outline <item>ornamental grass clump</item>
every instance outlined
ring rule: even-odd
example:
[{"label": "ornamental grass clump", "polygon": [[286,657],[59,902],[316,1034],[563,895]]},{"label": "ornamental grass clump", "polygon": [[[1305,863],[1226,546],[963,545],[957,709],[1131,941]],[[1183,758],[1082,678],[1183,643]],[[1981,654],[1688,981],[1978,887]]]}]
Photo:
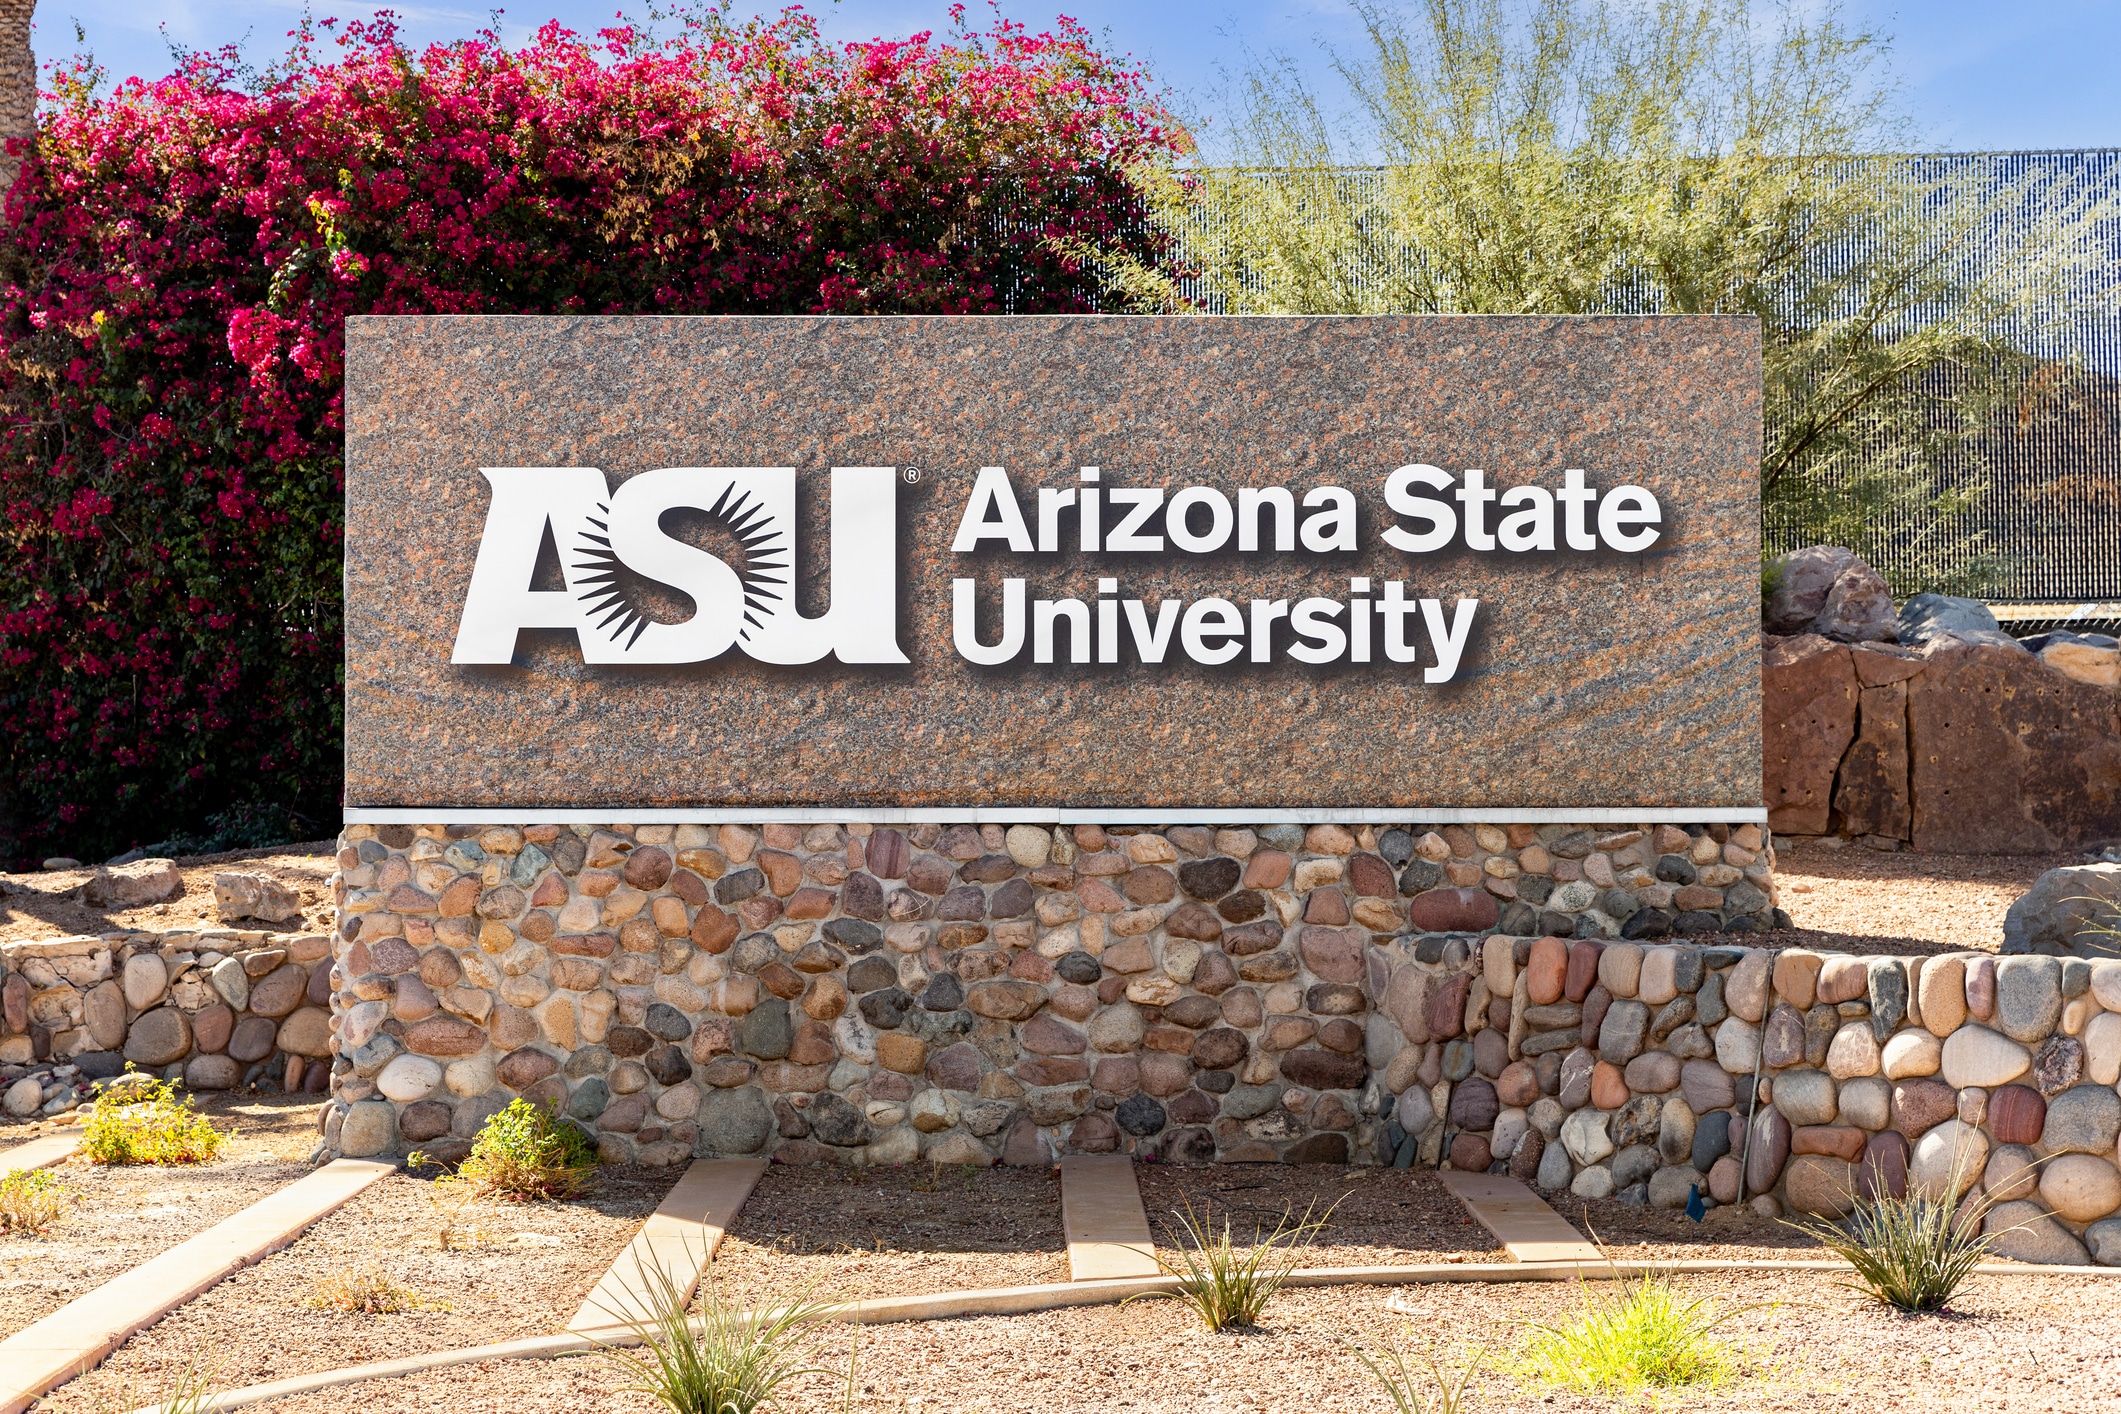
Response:
[{"label": "ornamental grass clump", "polygon": [[1389,1348],[1381,1358],[1374,1358],[1359,1347],[1349,1347],[1383,1389],[1397,1414],[1464,1414],[1469,1408],[1466,1389],[1487,1362],[1488,1350],[1484,1347],[1453,1376],[1433,1354],[1423,1354],[1418,1371],[1399,1347]]},{"label": "ornamental grass clump", "polygon": [[1524,1373],[1541,1384],[1597,1395],[1635,1395],[1647,1390],[1723,1384],[1738,1368],[1739,1358],[1734,1348],[1716,1332],[1739,1312],[1716,1313],[1705,1298],[1687,1302],[1669,1277],[1651,1276],[1616,1283],[1613,1292],[1597,1292],[1579,1278],[1583,1304],[1575,1316],[1559,1324],[1528,1323],[1533,1334],[1523,1354]]},{"label": "ornamental grass clump", "polygon": [[172,1082],[145,1080],[104,1092],[94,1105],[84,1126],[80,1153],[94,1163],[122,1165],[143,1164],[171,1165],[209,1162],[219,1156],[233,1134],[215,1128],[207,1118],[197,1113],[190,1099],[179,1100]]},{"label": "ornamental grass clump", "polygon": [[[715,1285],[710,1265],[697,1308],[689,1312],[691,1285],[677,1281],[662,1266],[639,1265],[636,1295],[606,1314],[640,1340],[640,1353],[599,1340],[596,1353],[634,1381],[625,1388],[648,1396],[675,1414],[747,1414],[774,1406],[781,1386],[802,1375],[830,1373],[810,1363],[816,1349],[812,1330],[831,1313],[836,1303],[816,1297],[814,1281],[785,1296],[770,1294],[748,1308],[728,1303]],[[852,1364],[847,1377],[851,1394]]]},{"label": "ornamental grass clump", "polygon": [[1251,1247],[1242,1250],[1233,1243],[1227,1215],[1218,1234],[1210,1209],[1196,1210],[1188,1199],[1182,1211],[1173,1211],[1181,1226],[1173,1241],[1180,1258],[1175,1266],[1158,1254],[1151,1254],[1164,1272],[1177,1279],[1177,1291],[1146,1295],[1175,1297],[1193,1310],[1211,1331],[1256,1325],[1263,1312],[1331,1216],[1331,1209],[1314,1220],[1311,1208],[1298,1220],[1285,1210],[1273,1231],[1264,1235],[1255,1227]]},{"label": "ornamental grass clump", "polygon": [[[439,1179],[438,1183],[468,1185],[474,1197],[521,1201],[570,1198],[585,1192],[595,1179],[597,1155],[582,1129],[560,1117],[557,1105],[537,1105],[519,1097],[502,1111],[490,1117],[475,1138],[470,1153],[453,1176]],[[415,1151],[407,1160],[414,1168],[430,1161],[427,1155]]]},{"label": "ornamental grass clump", "polygon": [[1785,1224],[1813,1238],[1854,1267],[1855,1280],[1840,1283],[1907,1313],[1943,1311],[1962,1283],[1986,1257],[1999,1234],[1983,1231],[1996,1202],[1985,1194],[1969,1197],[1957,1171],[1941,1195],[1912,1190],[1903,1198],[1884,1193],[1859,1201],[1842,1225],[1807,1220],[1789,1221]]},{"label": "ornamental grass clump", "polygon": [[71,1195],[57,1176],[46,1170],[10,1170],[0,1180],[0,1232],[15,1234],[32,1234],[44,1231],[63,1216]]},{"label": "ornamental grass clump", "polygon": [[376,1263],[352,1272],[334,1272],[317,1281],[306,1304],[312,1309],[352,1314],[397,1314],[430,1310],[447,1311],[447,1304],[433,1301],[408,1284],[399,1282]]}]

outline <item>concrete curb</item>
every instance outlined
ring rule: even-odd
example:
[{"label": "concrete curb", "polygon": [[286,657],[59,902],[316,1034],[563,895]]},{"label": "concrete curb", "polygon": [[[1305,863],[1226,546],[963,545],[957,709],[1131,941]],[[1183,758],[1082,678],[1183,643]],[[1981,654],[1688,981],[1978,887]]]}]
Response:
[{"label": "concrete curb", "polygon": [[23,1172],[51,1167],[71,1157],[80,1147],[83,1137],[78,1131],[70,1134],[51,1135],[36,1139],[0,1152],[0,1172]]},{"label": "concrete curb", "polygon": [[[1786,1271],[1848,1272],[1848,1265],[1832,1258],[1758,1262],[1720,1259],[1695,1259],[1664,1263],[1480,1263],[1303,1269],[1290,1273],[1286,1285],[1297,1287],[1513,1282]],[[1161,1276],[944,1292],[844,1304],[834,1308],[828,1319],[871,1324],[989,1315],[1012,1315],[1117,1302],[1177,1290],[1176,1278]],[[308,1374],[212,1395],[197,1406],[198,1414],[234,1410],[291,1396],[378,1379],[397,1378],[455,1366],[502,1359],[555,1358],[585,1353],[599,1345],[635,1345],[640,1337],[629,1328],[607,1327],[434,1353]],[[1984,1262],[1974,1272],[1986,1276],[2121,1276],[2121,1268],[2040,1266]],[[163,1414],[159,1405],[136,1410],[133,1414]]]},{"label": "concrete curb", "polygon": [[132,1335],[257,1260],[288,1245],[310,1226],[397,1168],[393,1164],[341,1159],[280,1189],[230,1217],[77,1298],[0,1342],[0,1414],[20,1414],[44,1393],[93,1367]]}]

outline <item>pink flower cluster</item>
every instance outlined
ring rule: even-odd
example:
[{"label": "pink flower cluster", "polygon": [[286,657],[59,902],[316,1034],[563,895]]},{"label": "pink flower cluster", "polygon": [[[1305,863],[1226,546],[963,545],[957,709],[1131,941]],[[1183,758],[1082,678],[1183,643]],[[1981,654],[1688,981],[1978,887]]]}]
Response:
[{"label": "pink flower cluster", "polygon": [[306,28],[281,66],[247,83],[233,53],[193,57],[171,76],[102,90],[84,70],[60,73],[45,103],[38,146],[6,208],[13,239],[0,253],[0,499],[11,566],[0,605],[0,854],[145,841],[234,806],[272,804],[328,827],[338,804],[342,329],[348,315],[423,312],[757,313],[1042,312],[1089,309],[1098,295],[1075,253],[1089,246],[1168,263],[1170,246],[1146,225],[1133,172],[1182,152],[1186,142],[1138,70],[1107,57],[1073,21],[1041,34],[1002,20],[975,32],[957,9],[951,36],[830,46],[801,11],[743,26],[697,11],[673,40],[613,29],[590,41],[550,24],[519,51],[490,35],[412,53],[386,21],[344,26],[329,59]]}]

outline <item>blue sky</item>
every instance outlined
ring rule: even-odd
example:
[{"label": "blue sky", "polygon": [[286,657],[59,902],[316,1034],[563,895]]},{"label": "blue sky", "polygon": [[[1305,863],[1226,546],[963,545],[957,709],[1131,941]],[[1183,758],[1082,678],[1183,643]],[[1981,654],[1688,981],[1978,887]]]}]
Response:
[{"label": "blue sky", "polygon": [[[1894,69],[1903,84],[1908,106],[1933,146],[1961,150],[2121,146],[2121,4],[2113,0],[1926,0],[1922,3],[1847,0],[1845,15],[1894,36]],[[1346,0],[1008,0],[1007,13],[1039,26],[1066,12],[1107,35],[1111,48],[1134,53],[1198,111],[1209,108],[1221,75],[1243,65],[1245,53],[1286,53],[1314,72],[1325,74],[1324,45],[1352,46],[1360,36]],[[37,20],[36,50],[44,61],[72,55],[77,23],[97,57],[114,76],[167,72],[167,37],[196,48],[243,41],[259,58],[277,54],[303,8],[301,0],[41,0]],[[819,0],[809,6],[836,39],[896,35],[945,26],[946,0]],[[483,0],[408,0],[391,6],[414,41],[450,38],[478,29],[488,17]],[[609,22],[622,0],[509,0],[502,32],[516,38],[550,17],[588,33]],[[377,6],[315,0],[314,14],[357,16]]]}]

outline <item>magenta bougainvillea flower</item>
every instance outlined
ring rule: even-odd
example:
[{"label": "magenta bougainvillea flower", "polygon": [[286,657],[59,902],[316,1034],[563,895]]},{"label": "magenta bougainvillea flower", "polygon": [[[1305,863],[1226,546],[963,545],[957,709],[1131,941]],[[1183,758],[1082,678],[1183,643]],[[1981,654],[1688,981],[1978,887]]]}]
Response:
[{"label": "magenta bougainvillea flower", "polygon": [[490,34],[413,53],[385,20],[298,32],[284,62],[255,75],[231,52],[189,57],[172,76],[105,89],[83,68],[54,72],[35,151],[6,209],[12,237],[0,251],[0,497],[10,570],[0,593],[0,858],[18,861],[56,847],[87,856],[252,811],[282,829],[291,810],[317,835],[334,829],[339,786],[342,329],[347,315],[423,312],[754,313],[1054,312],[1090,309],[1098,294],[1074,252],[1101,247],[1168,267],[1170,246],[1145,223],[1136,173],[1183,153],[1187,142],[1140,70],[1106,54],[1072,21],[1040,33],[1001,19],[975,30],[957,8],[948,36],[829,45],[800,11],[749,25],[694,11],[671,39],[618,28],[590,40],[551,24],[515,51]]}]

